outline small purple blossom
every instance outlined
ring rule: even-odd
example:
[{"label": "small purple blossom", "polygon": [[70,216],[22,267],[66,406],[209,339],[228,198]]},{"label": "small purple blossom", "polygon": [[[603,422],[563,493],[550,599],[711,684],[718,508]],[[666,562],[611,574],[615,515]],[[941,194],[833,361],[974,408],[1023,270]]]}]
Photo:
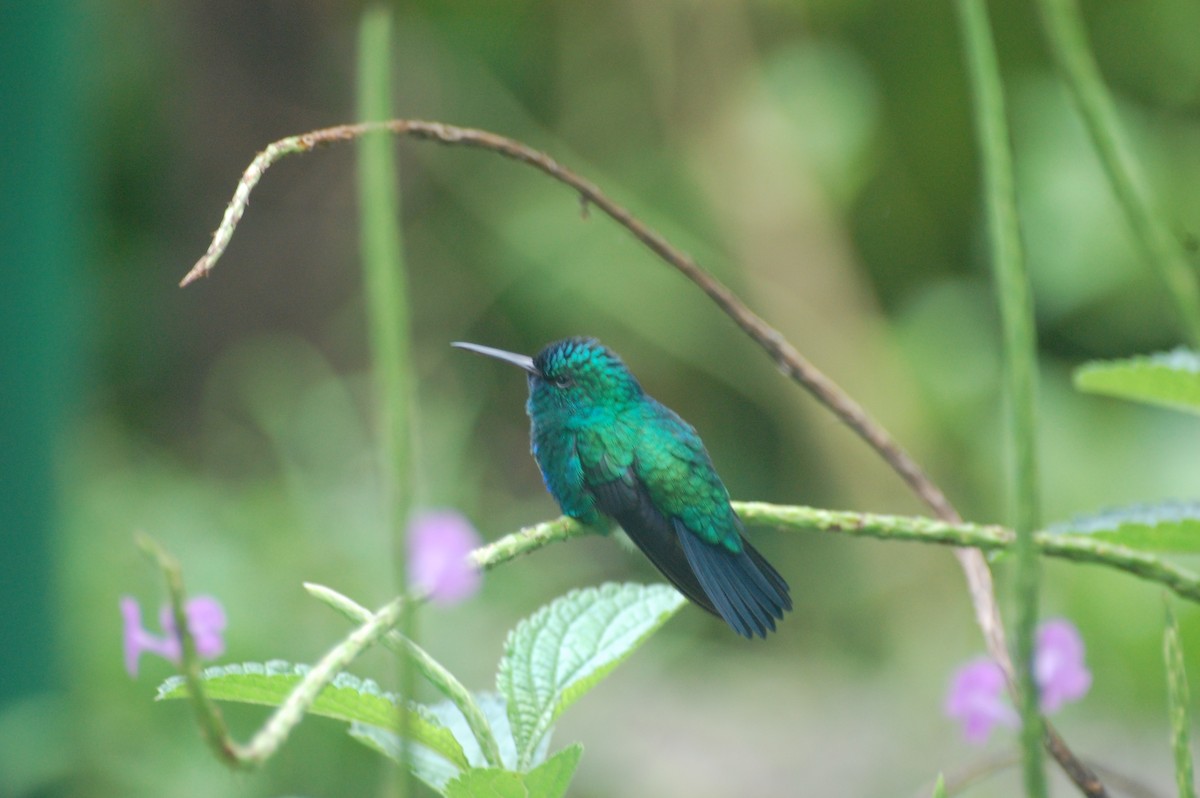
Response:
[{"label": "small purple blossom", "polygon": [[956,671],[946,704],[945,711],[948,716],[961,722],[965,738],[972,744],[981,744],[985,742],[994,726],[1016,727],[1019,718],[1016,712],[1006,699],[1004,673],[997,663],[984,656],[971,661]]},{"label": "small purple blossom", "polygon": [[1064,703],[1078,700],[1088,693],[1093,677],[1084,665],[1085,647],[1079,631],[1066,619],[1055,619],[1044,622],[1037,631],[1035,647],[1034,674],[1040,690],[1040,707],[1045,714],[1056,712]]},{"label": "small purple blossom", "polygon": [[[141,609],[136,599],[126,596],[121,599],[120,606],[124,622],[124,652],[126,669],[131,677],[136,677],[140,658],[143,653],[152,653],[178,664],[182,657],[182,649],[170,605],[165,604],[160,608],[159,618],[164,634],[159,636],[142,627]],[[186,601],[185,612],[198,655],[204,659],[214,659],[224,652],[224,641],[222,635],[226,625],[226,617],[222,606],[217,599],[207,596],[199,596]]]},{"label": "small purple blossom", "polygon": [[[971,661],[955,672],[945,706],[946,715],[961,722],[965,739],[972,744],[983,744],[996,725],[1014,728],[1019,724],[1019,717],[1007,699],[1004,675],[998,664],[984,656]],[[1092,676],[1084,664],[1085,647],[1078,630],[1066,619],[1053,619],[1040,624],[1035,638],[1034,677],[1039,687],[1039,702],[1042,713],[1055,713],[1064,703],[1081,699],[1091,686]]]},{"label": "small purple blossom", "polygon": [[458,603],[468,598],[478,590],[481,582],[481,574],[467,559],[470,552],[482,543],[480,536],[464,516],[452,510],[418,512],[410,522],[407,536],[408,576],[411,590],[418,595],[427,595],[432,602],[443,605]]}]

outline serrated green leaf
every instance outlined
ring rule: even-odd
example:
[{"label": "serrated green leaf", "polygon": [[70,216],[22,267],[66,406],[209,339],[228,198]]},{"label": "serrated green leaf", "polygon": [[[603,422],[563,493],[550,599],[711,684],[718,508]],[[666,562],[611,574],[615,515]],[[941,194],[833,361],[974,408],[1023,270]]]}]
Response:
[{"label": "serrated green leaf", "polygon": [[[486,717],[494,732],[505,769],[516,770],[517,756],[503,697],[493,692],[473,693],[473,698]],[[460,744],[471,767],[486,768],[488,764],[469,726],[456,705],[448,700],[423,708],[453,734]],[[463,770],[431,749],[415,742],[410,752],[410,761],[414,774],[433,789],[444,792],[446,784]],[[353,724],[349,731],[352,737],[399,763],[401,758],[399,739],[393,732],[361,724]],[[535,755],[534,761],[544,760],[551,736],[547,734]]]},{"label": "serrated green leaf", "polygon": [[[203,674],[206,691],[213,700],[274,706],[279,706],[310,669],[305,665],[294,665],[281,660],[264,663],[246,663],[207,668]],[[394,731],[399,727],[399,702],[396,695],[382,691],[374,681],[342,673],[323,689],[306,712],[342,721],[356,722]],[[413,739],[436,751],[449,761],[463,768],[468,766],[467,758],[453,734],[420,705],[409,702],[407,706],[409,732]],[[158,689],[157,701],[187,697],[187,689],[182,677],[175,676],[165,681]]]},{"label": "serrated green leaf", "polygon": [[561,712],[595,685],[683,606],[686,601],[680,593],[665,585],[611,584],[573,591],[543,607],[522,622],[509,634],[497,676],[497,686],[507,700],[507,710],[518,754],[518,769],[523,771],[535,763],[535,752]]},{"label": "serrated green leaf", "polygon": [[449,798],[564,798],[582,753],[582,746],[576,744],[561,751],[538,767],[526,773],[496,768],[472,768],[446,784],[443,794]]},{"label": "serrated green leaf", "polygon": [[1078,534],[1143,551],[1166,553],[1200,553],[1200,502],[1164,502],[1155,504],[1143,504],[1105,510],[1095,514],[1080,516],[1069,521],[1053,525],[1046,530],[1051,534]]},{"label": "serrated green leaf", "polygon": [[[432,789],[441,794],[445,794],[446,785],[465,771],[430,749],[417,743],[413,743],[409,750],[408,764],[413,774]],[[347,732],[352,738],[390,759],[398,766],[402,761],[402,754],[399,736],[391,731],[359,723],[352,723]]]},{"label": "serrated green leaf", "polygon": [[1200,353],[1181,348],[1170,352],[1115,361],[1099,361],[1086,364],[1075,371],[1074,381],[1077,388],[1084,391],[1200,413]]},{"label": "serrated green leaf", "polygon": [[[488,766],[500,766],[504,764],[500,756],[496,739],[490,723],[465,686],[447,669],[419,645],[394,630],[384,637],[384,645],[395,651],[405,653],[418,671],[459,709],[459,714],[464,718],[483,751]],[[344,595],[326,586],[313,583],[305,583],[305,589],[312,595],[357,623],[366,623],[372,616],[371,611]]]},{"label": "serrated green leaf", "polygon": [[445,794],[446,798],[533,798],[534,794],[530,792],[524,781],[523,774],[498,768],[472,768],[447,784]]},{"label": "serrated green leaf", "polygon": [[[500,751],[502,763],[507,769],[515,769],[517,759],[515,746],[506,710],[506,700],[496,692],[474,692],[472,696],[492,728]],[[464,716],[453,702],[446,700],[427,707],[428,711],[444,726],[450,730],[459,741],[470,765],[474,767],[484,767],[488,764]]]},{"label": "serrated green leaf", "polygon": [[531,795],[540,798],[561,798],[566,795],[583,751],[583,746],[577,743],[560,751],[525,775],[525,781]]},{"label": "serrated green leaf", "polygon": [[[357,722],[352,722],[347,731],[352,738],[366,746],[387,757],[397,764],[401,763],[401,749],[398,735],[386,729]],[[448,760],[438,757],[439,761],[444,762],[450,769],[447,780],[460,772],[458,768],[449,764]]]}]

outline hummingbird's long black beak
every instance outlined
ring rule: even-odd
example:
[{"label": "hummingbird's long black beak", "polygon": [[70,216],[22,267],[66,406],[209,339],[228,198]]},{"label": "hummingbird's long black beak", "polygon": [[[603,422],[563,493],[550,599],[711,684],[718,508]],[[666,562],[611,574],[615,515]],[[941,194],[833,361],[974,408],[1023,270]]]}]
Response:
[{"label": "hummingbird's long black beak", "polygon": [[450,346],[500,360],[516,366],[535,376],[541,376],[540,372],[534,363],[533,359],[528,356],[486,346],[467,342],[452,342]]}]

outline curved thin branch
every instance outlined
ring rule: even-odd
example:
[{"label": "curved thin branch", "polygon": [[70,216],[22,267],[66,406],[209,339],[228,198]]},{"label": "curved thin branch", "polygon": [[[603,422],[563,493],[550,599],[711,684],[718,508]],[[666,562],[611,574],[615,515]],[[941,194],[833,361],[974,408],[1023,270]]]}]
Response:
[{"label": "curved thin branch", "polygon": [[[577,191],[584,207],[595,206],[627,230],[645,246],[703,290],[734,322],[764,349],[783,373],[801,385],[878,453],[920,499],[943,521],[954,524],[963,521],[951,502],[906,450],[848,394],[806,359],[781,334],[748,308],[732,291],[701,268],[690,256],[669,244],[663,236],[637,219],[630,211],[606,196],[596,185],[563,166],[548,155],[512,139],[486,131],[421,120],[398,119],[381,122],[342,125],[285,138],[268,145],[248,166],[205,255],[201,257],[180,283],[182,287],[208,274],[225,250],[249,202],[250,193],[269,167],[287,155],[307,152],[324,145],[353,140],[365,134],[385,130],[397,135],[487,150],[528,165]],[[959,548],[954,551],[965,576],[976,617],[990,655],[1011,675],[1013,671],[989,567],[979,550]],[[1096,794],[1072,774],[1080,772],[1080,765],[1060,739],[1049,747],[1074,781],[1089,795]]]},{"label": "curved thin branch", "polygon": [[249,201],[249,195],[270,166],[287,155],[308,152],[320,146],[357,139],[368,133],[386,130],[394,134],[451,145],[462,145],[488,150],[533,167],[577,191],[585,205],[595,206],[630,232],[638,240],[699,287],[750,336],[763,347],[785,374],[797,381],[867,442],[938,516],[947,520],[959,517],[946,497],[898,442],[857,403],[795,349],[779,332],[748,308],[730,289],[702,269],[694,260],[601,191],[598,186],[556,162],[553,158],[520,142],[487,131],[426,121],[398,119],[383,122],[342,125],[285,138],[266,146],[246,170],[207,251],[180,282],[183,287],[208,274],[227,247]]}]

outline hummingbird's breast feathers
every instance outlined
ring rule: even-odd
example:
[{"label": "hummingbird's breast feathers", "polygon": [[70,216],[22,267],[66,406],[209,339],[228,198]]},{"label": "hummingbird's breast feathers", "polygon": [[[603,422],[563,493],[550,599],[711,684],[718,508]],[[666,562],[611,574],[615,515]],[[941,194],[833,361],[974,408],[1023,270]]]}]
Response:
[{"label": "hummingbird's breast feathers", "polygon": [[531,430],[532,450],[547,488],[567,514],[588,523],[595,523],[599,520],[593,489],[597,485],[620,480],[631,481],[637,434],[628,414],[604,407],[592,407],[586,411],[547,416],[531,413]]}]

